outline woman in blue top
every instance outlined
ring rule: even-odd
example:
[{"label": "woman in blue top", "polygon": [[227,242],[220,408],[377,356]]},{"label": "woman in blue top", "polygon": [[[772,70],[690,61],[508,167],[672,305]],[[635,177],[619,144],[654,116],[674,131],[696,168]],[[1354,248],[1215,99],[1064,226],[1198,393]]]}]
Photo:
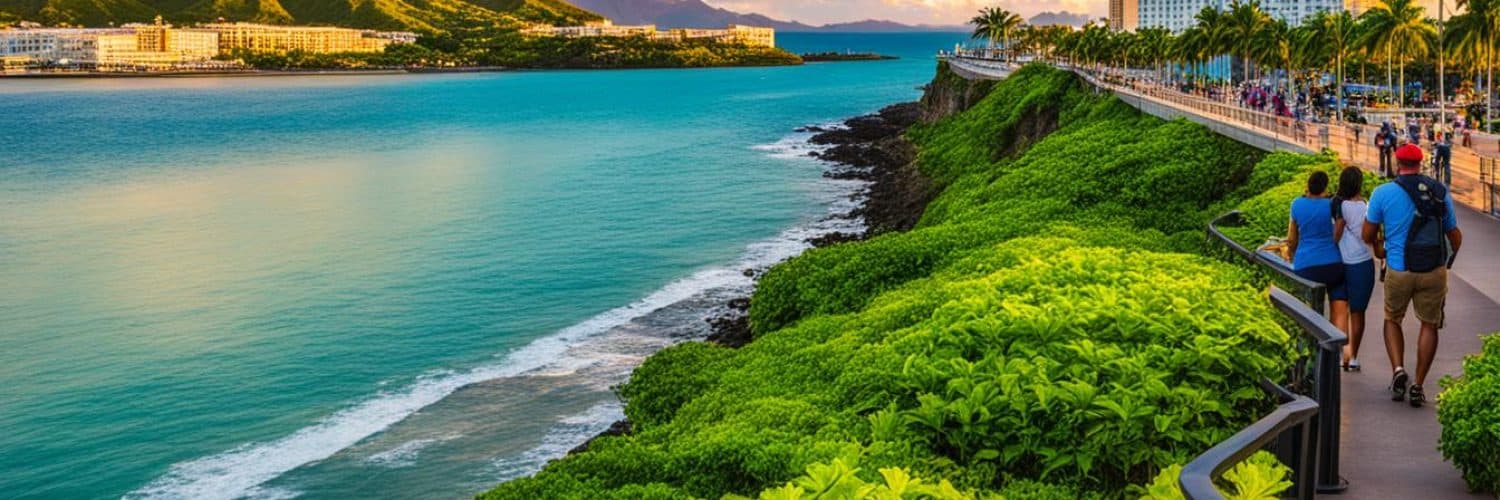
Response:
[{"label": "woman in blue top", "polygon": [[1294,273],[1306,279],[1325,285],[1330,305],[1329,310],[1332,321],[1341,331],[1348,331],[1348,295],[1343,258],[1338,246],[1333,219],[1331,215],[1331,201],[1327,195],[1329,177],[1326,172],[1318,171],[1311,174],[1307,184],[1307,193],[1292,202],[1287,244],[1291,252]]}]

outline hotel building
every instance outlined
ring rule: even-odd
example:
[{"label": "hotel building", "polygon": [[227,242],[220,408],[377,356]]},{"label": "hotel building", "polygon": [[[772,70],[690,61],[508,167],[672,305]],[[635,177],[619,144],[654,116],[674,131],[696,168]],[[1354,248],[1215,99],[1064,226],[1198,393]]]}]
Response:
[{"label": "hotel building", "polygon": [[220,53],[227,53],[240,49],[259,52],[283,53],[293,51],[301,51],[313,53],[379,52],[394,43],[402,43],[408,39],[415,41],[415,35],[408,33],[394,33],[384,36],[377,32],[331,27],[282,26],[247,23],[212,23],[200,27],[217,33]]},{"label": "hotel building", "polygon": [[[1174,32],[1180,32],[1196,24],[1195,16],[1205,7],[1211,7],[1223,10],[1229,8],[1230,0],[1139,0],[1139,27],[1162,27]],[[1346,9],[1346,1],[1357,3],[1361,0],[1267,0],[1260,2],[1261,9],[1273,18],[1283,20],[1293,26],[1299,25],[1307,18],[1320,11],[1338,12]]]},{"label": "hotel building", "polygon": [[218,33],[206,30],[174,28],[158,19],[155,24],[128,24],[119,28],[99,29],[16,29],[0,31],[0,58],[5,58],[7,69],[35,65],[56,66],[107,71],[138,70],[158,70],[209,65],[218,52]]},{"label": "hotel building", "polygon": [[724,29],[677,28],[659,31],[655,25],[617,26],[606,20],[601,22],[593,22],[580,26],[535,26],[522,30],[524,34],[535,36],[555,36],[572,38],[589,37],[615,37],[646,36],[661,41],[709,40],[725,43],[739,43],[755,47],[775,47],[775,30],[770,28],[736,25],[730,25]]},{"label": "hotel building", "polygon": [[1109,15],[1108,20],[1110,29],[1116,31],[1135,31],[1140,25],[1140,4],[1141,0],[1110,0],[1109,5]]}]

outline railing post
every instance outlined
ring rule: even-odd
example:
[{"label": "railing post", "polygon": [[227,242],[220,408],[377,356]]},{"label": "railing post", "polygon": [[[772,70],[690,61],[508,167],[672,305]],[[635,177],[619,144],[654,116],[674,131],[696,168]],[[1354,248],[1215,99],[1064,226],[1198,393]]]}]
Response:
[{"label": "railing post", "polygon": [[1341,493],[1347,490],[1349,483],[1340,476],[1341,377],[1340,373],[1341,349],[1331,351],[1320,346],[1317,355],[1315,375],[1316,398],[1320,407],[1318,415],[1314,417],[1317,422],[1317,466],[1316,491],[1320,494],[1330,494]]},{"label": "railing post", "polygon": [[[1314,339],[1313,395],[1320,408],[1318,414],[1313,417],[1312,440],[1316,448],[1315,486],[1317,493],[1324,494],[1340,493],[1348,489],[1348,484],[1339,474],[1339,454],[1341,415],[1341,378],[1339,362],[1342,356],[1342,348],[1347,342],[1347,337],[1318,312],[1308,315],[1309,308],[1297,298],[1277,289],[1271,291],[1272,302],[1281,311],[1292,319]],[[1318,297],[1324,296],[1323,291],[1311,295]]]}]

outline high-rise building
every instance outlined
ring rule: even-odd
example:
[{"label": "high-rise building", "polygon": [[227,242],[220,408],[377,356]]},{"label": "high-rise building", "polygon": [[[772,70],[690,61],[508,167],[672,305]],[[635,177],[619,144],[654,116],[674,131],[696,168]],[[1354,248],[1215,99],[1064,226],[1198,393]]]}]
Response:
[{"label": "high-rise building", "polygon": [[1364,13],[1375,0],[1343,0],[1343,8],[1351,13],[1350,14],[1356,17]]},{"label": "high-rise building", "polygon": [[1137,29],[1140,25],[1139,13],[1141,0],[1110,0],[1109,7],[1109,15],[1108,19],[1110,29],[1117,31],[1132,31]]},{"label": "high-rise building", "polygon": [[1357,2],[1357,0],[1266,0],[1260,3],[1262,10],[1275,19],[1281,19],[1293,27],[1298,26],[1307,19],[1319,12],[1340,12],[1346,8],[1346,1]]},{"label": "high-rise building", "polygon": [[[1139,27],[1162,27],[1174,32],[1179,32],[1195,25],[1195,16],[1205,7],[1227,9],[1230,5],[1230,0],[1139,0]],[[1283,20],[1294,26],[1299,25],[1307,18],[1321,11],[1336,12],[1374,0],[1264,0],[1259,3],[1261,10],[1273,18]]]},{"label": "high-rise building", "polygon": [[1194,25],[1196,14],[1205,7],[1223,8],[1228,5],[1228,0],[1139,0],[1139,26],[1165,28],[1173,32],[1180,32]]}]

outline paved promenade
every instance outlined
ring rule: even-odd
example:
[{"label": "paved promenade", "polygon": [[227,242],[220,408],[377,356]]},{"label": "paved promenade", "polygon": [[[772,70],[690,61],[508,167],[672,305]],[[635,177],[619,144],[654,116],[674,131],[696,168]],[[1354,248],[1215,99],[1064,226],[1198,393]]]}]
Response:
[{"label": "paved promenade", "polygon": [[[1500,147],[1493,136],[1477,135],[1473,148],[1454,147],[1454,194],[1460,204],[1458,217],[1466,242],[1451,275],[1447,327],[1442,331],[1440,348],[1425,387],[1431,402],[1421,410],[1390,401],[1386,388],[1391,374],[1382,337],[1384,294],[1377,285],[1360,354],[1364,372],[1343,374],[1342,381],[1341,473],[1351,485],[1341,497],[1355,499],[1458,499],[1495,497],[1468,493],[1459,473],[1436,449],[1440,429],[1433,404],[1439,391],[1437,383],[1444,376],[1461,374],[1462,357],[1481,350],[1480,336],[1500,329],[1500,220],[1480,212],[1488,208],[1480,182],[1482,158],[1500,157]],[[1336,151],[1346,163],[1373,170],[1378,167],[1373,147],[1362,144],[1372,141],[1375,127],[1366,128],[1356,142],[1352,126],[1330,124],[1325,135],[1317,124],[1304,124],[1160,87],[1110,85],[1085,72],[1077,72],[1086,80],[1147,113],[1168,119],[1183,118],[1208,126],[1221,134],[1266,150],[1312,152],[1326,148]],[[964,78],[1003,79],[1014,68],[998,62],[950,59],[951,64]],[[1418,324],[1410,314],[1405,322],[1406,368],[1414,373]]]}]

